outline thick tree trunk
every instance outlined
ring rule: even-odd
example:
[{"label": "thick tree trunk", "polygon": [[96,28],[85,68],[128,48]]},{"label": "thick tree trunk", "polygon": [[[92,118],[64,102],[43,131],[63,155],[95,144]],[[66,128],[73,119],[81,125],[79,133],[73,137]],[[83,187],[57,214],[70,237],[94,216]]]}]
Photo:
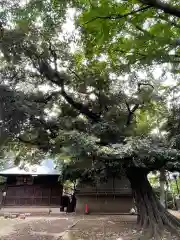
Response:
[{"label": "thick tree trunk", "polygon": [[131,184],[137,208],[138,213],[137,222],[139,228],[143,230],[143,235],[145,235],[145,239],[150,239],[153,237],[156,239],[160,239],[163,234],[165,229],[179,236],[180,236],[178,231],[180,228],[180,222],[177,218],[172,215],[164,208],[156,197],[148,180],[147,177],[148,172],[143,169],[135,168],[131,168],[127,170],[127,176]]}]

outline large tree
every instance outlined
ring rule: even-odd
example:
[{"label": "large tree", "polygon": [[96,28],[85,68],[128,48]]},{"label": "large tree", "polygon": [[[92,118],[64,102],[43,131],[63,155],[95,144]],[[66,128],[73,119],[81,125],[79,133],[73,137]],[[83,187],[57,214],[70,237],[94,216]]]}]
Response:
[{"label": "large tree", "polygon": [[[151,136],[150,133],[154,127],[153,121],[167,117],[168,112],[164,106],[167,99],[163,95],[164,91],[169,92],[162,85],[164,70],[158,80],[152,73],[155,64],[170,63],[169,71],[174,69],[174,62],[178,63],[178,35],[179,27],[174,25],[179,23],[172,16],[166,15],[170,6],[159,1],[128,1],[123,3],[115,1],[75,1],[71,2],[57,1],[33,1],[24,4],[4,1],[2,15],[4,22],[1,27],[0,57],[1,65],[0,70],[1,78],[2,100],[1,129],[5,130],[1,147],[12,145],[15,150],[25,144],[22,157],[26,157],[25,151],[35,155],[41,152],[50,153],[60,157],[68,156],[72,165],[84,161],[85,171],[75,171],[74,178],[91,176],[96,177],[98,173],[104,177],[110,174],[120,175],[124,173],[130,181],[138,210],[138,222],[139,226],[158,238],[165,228],[175,232],[179,229],[180,222],[162,207],[156,198],[146,176],[149,172],[163,168],[173,170],[179,170],[179,163],[180,153],[177,147],[168,143],[164,138]],[[74,6],[76,10],[77,25],[80,22],[82,26],[77,26],[77,34],[73,36],[62,34],[65,20],[70,6]],[[177,13],[176,7],[171,6],[171,15],[173,9],[175,18]],[[72,52],[72,42],[76,49]],[[159,26],[154,20],[160,21]],[[151,20],[149,25],[147,18]],[[97,4],[96,9],[93,4]]]}]

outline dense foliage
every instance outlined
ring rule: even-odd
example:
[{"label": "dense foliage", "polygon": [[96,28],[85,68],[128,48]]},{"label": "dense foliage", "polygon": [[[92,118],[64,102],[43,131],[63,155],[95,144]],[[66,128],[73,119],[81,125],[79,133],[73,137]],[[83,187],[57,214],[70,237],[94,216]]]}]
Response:
[{"label": "dense foliage", "polygon": [[[180,223],[161,207],[157,202],[147,179],[147,174],[153,170],[159,170],[163,167],[169,170],[180,170],[178,105],[179,78],[179,36],[180,24],[179,15],[180,11],[175,1],[164,3],[158,0],[124,1],[111,1],[107,0],[91,1],[80,0],[76,1],[37,1],[31,0],[26,3],[18,1],[2,1],[1,20],[0,58],[1,64],[0,68],[1,80],[0,88],[1,118],[1,148],[2,152],[11,150],[16,153],[16,161],[25,160],[37,160],[43,154],[50,154],[66,161],[64,179],[94,179],[98,176],[104,178],[112,175],[117,177],[124,173],[129,178],[138,207],[140,217],[138,220],[141,227],[151,227],[156,236],[160,236],[160,229],[165,226],[174,231]],[[172,87],[167,86],[167,80],[173,81]],[[73,31],[68,32],[71,25]],[[69,21],[70,14],[73,19]],[[152,133],[158,129],[157,134]]]}]

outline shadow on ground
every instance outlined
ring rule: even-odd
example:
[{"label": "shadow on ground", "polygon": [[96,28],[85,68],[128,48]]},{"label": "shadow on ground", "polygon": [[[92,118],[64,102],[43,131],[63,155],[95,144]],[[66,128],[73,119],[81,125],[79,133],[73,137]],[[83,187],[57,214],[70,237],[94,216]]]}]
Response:
[{"label": "shadow on ground", "polygon": [[135,218],[129,217],[123,218],[125,217],[117,216],[102,217],[98,216],[86,216],[76,217],[70,216],[66,218],[30,218],[26,220],[10,219],[6,220],[2,218],[0,221],[0,239],[3,240],[60,240],[60,239],[64,240],[97,239],[110,239],[112,240],[117,238],[122,230],[124,231],[126,225],[131,225],[135,222]]},{"label": "shadow on ground", "polygon": [[[40,218],[29,218],[25,220],[11,219],[0,219],[0,240],[137,240],[140,236],[140,232],[135,230],[135,226],[136,216],[67,216],[67,218],[51,218],[53,217],[47,218],[48,217]],[[173,240],[173,236],[168,236],[163,239]],[[4,228],[1,227],[4,226]]]},{"label": "shadow on ground", "polygon": [[63,219],[51,219],[53,218],[47,219],[30,219],[27,221],[19,223],[18,224],[13,226],[13,227],[9,233],[4,233],[4,236],[1,235],[0,239],[3,240],[49,240],[62,239],[61,237],[64,233],[74,222],[74,220],[65,218]]}]

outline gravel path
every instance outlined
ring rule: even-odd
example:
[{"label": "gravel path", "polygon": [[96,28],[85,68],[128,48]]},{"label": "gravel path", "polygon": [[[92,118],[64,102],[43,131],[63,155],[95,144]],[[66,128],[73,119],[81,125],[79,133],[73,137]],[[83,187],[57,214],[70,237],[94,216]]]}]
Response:
[{"label": "gravel path", "polygon": [[[105,235],[110,240],[116,239],[119,235],[119,231],[125,230],[125,226],[135,222],[136,218],[132,216],[89,216],[69,216],[66,218],[51,218],[53,217],[42,219],[44,218],[34,218],[30,217],[25,220],[17,219],[8,219],[0,218],[0,239],[3,240],[58,240],[60,239],[65,240],[100,239],[104,239]],[[65,231],[70,228],[72,230]]]},{"label": "gravel path", "polygon": [[[0,239],[3,240],[50,240],[61,239],[61,237],[64,233],[70,226],[74,224],[75,220],[67,218],[45,218],[47,219],[39,218],[30,218],[27,220],[20,220],[20,222],[17,222],[17,219],[11,220],[7,220],[6,224],[10,226],[9,227],[4,229],[5,230],[0,231]],[[0,224],[5,221],[1,220]]]},{"label": "gravel path", "polygon": [[[30,217],[24,220],[18,219],[8,219],[0,218],[0,240],[135,240],[139,239],[140,234],[141,233],[135,230],[135,224],[136,216],[91,216],[93,215],[85,216],[73,216],[67,215],[67,217],[49,217],[34,218]],[[169,240],[173,240],[173,237],[168,235],[163,239]]]}]

